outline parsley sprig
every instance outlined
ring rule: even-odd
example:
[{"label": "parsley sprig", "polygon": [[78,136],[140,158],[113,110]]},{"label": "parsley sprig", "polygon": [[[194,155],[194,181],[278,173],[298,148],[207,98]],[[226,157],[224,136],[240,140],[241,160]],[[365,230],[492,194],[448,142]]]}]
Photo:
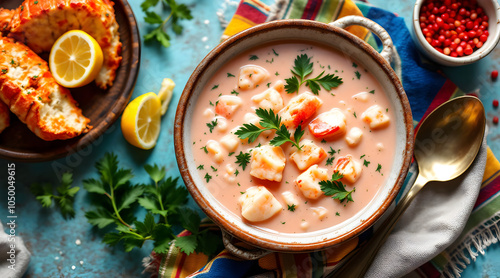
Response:
[{"label": "parsley sprig", "polygon": [[272,109],[267,110],[260,108],[256,109],[256,114],[260,119],[259,123],[262,128],[259,127],[253,124],[243,124],[243,127],[241,127],[234,133],[241,139],[247,139],[248,137],[248,142],[251,143],[255,141],[262,132],[269,130],[276,130],[275,136],[269,143],[273,146],[280,146],[285,143],[289,142],[299,150],[301,150],[301,147],[298,143],[305,132],[299,124],[294,133],[294,140],[291,139],[291,135],[285,125],[281,123],[281,117],[274,113]]},{"label": "parsley sprig", "polygon": [[55,205],[60,211],[64,219],[74,218],[75,214],[74,205],[74,199],[76,195],[80,188],[78,187],[72,187],[73,179],[73,175],[69,172],[65,172],[61,177],[61,182],[60,186],[56,188],[57,193],[54,193],[52,185],[47,183],[42,184],[36,183],[30,187],[30,191],[35,195],[37,200],[46,208],[51,207],[54,202]]},{"label": "parsley sprig", "polygon": [[304,79],[308,76],[313,72],[313,62],[309,61],[312,59],[306,54],[298,55],[294,62],[294,66],[291,72],[295,75],[290,78],[285,79],[286,82],[285,89],[289,94],[299,91],[300,86],[304,83],[311,89],[312,93],[318,95],[318,94],[322,87],[328,91],[338,86],[343,83],[342,78],[338,77],[333,74],[324,75],[325,71],[321,72],[317,77],[310,79]]},{"label": "parsley sprig", "polygon": [[[127,252],[136,247],[142,247],[145,242],[149,240],[153,241],[154,251],[158,253],[166,253],[173,244],[187,254],[194,252],[201,252],[211,255],[221,247],[221,243],[213,232],[200,227],[201,219],[196,212],[186,207],[188,199],[188,191],[183,187],[177,186],[178,178],[166,177],[166,169],[157,165],[145,165],[145,169],[151,179],[151,184],[132,184],[133,175],[131,169],[118,168],[118,159],[116,155],[107,153],[101,160],[96,163],[96,168],[99,173],[99,179],[87,179],[83,181],[83,186],[91,195],[94,208],[85,213],[88,222],[100,229],[113,226],[115,231],[104,234],[103,242],[112,246],[122,242]],[[133,214],[140,204],[147,212],[143,221],[138,221]],[[174,235],[174,230],[181,227],[191,232],[189,237],[178,237]]]},{"label": "parsley sprig", "polygon": [[352,191],[347,191],[344,184],[339,180],[344,176],[338,172],[334,172],[331,180],[320,181],[321,189],[324,193],[324,195],[328,196],[332,196],[333,199],[338,199],[342,204],[345,200],[347,204],[349,201],[353,202],[352,193],[356,191],[354,187]]},{"label": "parsley sprig", "polygon": [[[165,25],[171,20],[171,26],[173,31],[178,35],[182,33],[183,27],[177,22],[181,19],[185,19],[190,20],[193,18],[190,9],[184,4],[179,4],[174,0],[144,0],[141,5],[141,7],[146,16],[144,18],[145,22],[153,25],[158,24],[160,25],[151,31],[144,36],[145,41],[150,41],[155,39],[162,44],[166,48],[170,46],[170,37],[165,30]],[[153,11],[149,11],[150,8],[155,8],[160,1],[162,3],[162,7],[167,8],[171,11],[170,12],[167,18],[163,19],[160,15]]]},{"label": "parsley sprig", "polygon": [[236,162],[244,171],[246,167],[250,162],[251,157],[250,153],[243,153],[241,150],[240,152],[236,157],[237,161]]}]

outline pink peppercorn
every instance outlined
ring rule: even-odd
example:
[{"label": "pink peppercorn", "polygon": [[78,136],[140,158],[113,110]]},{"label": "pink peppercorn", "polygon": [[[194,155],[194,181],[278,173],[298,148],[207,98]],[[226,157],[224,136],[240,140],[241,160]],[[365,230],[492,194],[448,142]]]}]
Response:
[{"label": "pink peppercorn", "polygon": [[498,76],[498,71],[497,70],[493,70],[491,73],[491,77],[492,79],[496,79]]}]

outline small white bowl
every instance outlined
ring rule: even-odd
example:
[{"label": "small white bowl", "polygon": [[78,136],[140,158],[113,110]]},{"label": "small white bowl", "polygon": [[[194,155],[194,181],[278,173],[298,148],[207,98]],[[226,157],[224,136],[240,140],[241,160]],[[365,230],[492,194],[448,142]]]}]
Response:
[{"label": "small white bowl", "polygon": [[429,58],[434,61],[442,65],[449,66],[459,66],[473,63],[487,56],[496,46],[500,38],[500,7],[496,0],[477,0],[478,4],[484,11],[488,17],[488,22],[489,26],[488,28],[489,36],[487,40],[480,49],[476,50],[470,56],[456,57],[448,56],[439,52],[430,45],[426,40],[421,30],[419,17],[421,6],[427,0],[417,0],[414,6],[413,13],[412,36],[417,48]]}]

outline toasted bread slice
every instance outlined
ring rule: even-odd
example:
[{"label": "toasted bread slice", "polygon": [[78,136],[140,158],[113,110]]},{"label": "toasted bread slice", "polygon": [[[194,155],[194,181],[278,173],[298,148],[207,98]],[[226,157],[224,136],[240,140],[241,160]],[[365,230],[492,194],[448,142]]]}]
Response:
[{"label": "toasted bread slice", "polygon": [[0,102],[0,133],[4,131],[10,124],[10,112],[8,107],[1,101]]},{"label": "toasted bread slice", "polygon": [[116,75],[116,71],[122,59],[121,54],[122,44],[120,40],[118,29],[119,27],[114,14],[113,2],[109,0],[43,0],[38,1],[26,0],[16,10],[0,10],[0,31],[9,36],[28,45],[36,53],[49,52],[57,39],[67,31],[78,29],[87,33],[95,39],[101,47],[104,55],[104,61],[100,72],[96,79],[96,84],[101,88],[105,89],[112,85]]},{"label": "toasted bread slice", "polygon": [[25,45],[14,42],[11,38],[0,37],[0,98],[18,118],[28,126],[37,136],[46,141],[70,139],[90,130],[89,119],[83,116],[69,90],[57,84],[49,71],[47,63]]}]

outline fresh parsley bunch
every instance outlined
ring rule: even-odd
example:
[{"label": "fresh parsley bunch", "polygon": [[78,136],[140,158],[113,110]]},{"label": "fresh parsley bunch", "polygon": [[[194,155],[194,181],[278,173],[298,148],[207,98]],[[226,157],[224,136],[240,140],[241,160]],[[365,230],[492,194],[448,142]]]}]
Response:
[{"label": "fresh parsley bunch", "polygon": [[262,108],[258,108],[256,111],[256,115],[260,118],[259,124],[263,127],[261,128],[253,124],[243,124],[243,126],[234,133],[241,139],[248,139],[248,143],[254,142],[262,132],[269,130],[275,130],[276,132],[275,136],[269,143],[273,146],[280,146],[285,143],[289,142],[299,150],[301,150],[301,147],[298,143],[303,135],[305,131],[301,129],[300,124],[297,128],[294,133],[294,140],[291,139],[291,135],[285,125],[281,123],[281,117],[277,114],[274,113],[272,109],[266,110]]},{"label": "fresh parsley bunch", "polygon": [[290,78],[285,79],[286,82],[285,89],[289,94],[299,91],[300,86],[304,83],[308,86],[315,95],[319,95],[318,94],[322,87],[329,91],[333,88],[337,87],[343,83],[342,78],[338,77],[333,74],[328,74],[324,76],[325,70],[316,77],[311,79],[304,79],[308,76],[313,72],[313,62],[309,61],[312,59],[307,54],[303,54],[298,56],[294,61],[294,68],[290,71],[295,75]]},{"label": "fresh parsley bunch", "polygon": [[342,204],[345,200],[347,204],[349,201],[354,202],[352,198],[352,193],[356,191],[354,187],[352,191],[347,191],[344,184],[339,180],[343,178],[343,175],[338,172],[334,172],[331,180],[320,181],[321,189],[324,193],[324,195],[328,196],[332,196],[333,199],[338,199]]},{"label": "fresh parsley bunch", "polygon": [[[145,22],[154,25],[159,24],[157,27],[144,36],[145,41],[150,41],[155,39],[162,44],[166,48],[170,46],[170,37],[165,30],[165,25],[171,20],[172,31],[177,34],[181,34],[184,28],[178,23],[180,19],[185,19],[190,20],[193,18],[190,9],[184,4],[179,4],[174,0],[144,0],[141,5],[142,10],[146,15],[144,18]],[[150,9],[156,7],[159,2],[161,2],[162,8],[171,10],[168,17],[164,19],[158,14]]]},{"label": "fresh parsley bunch", "polygon": [[[194,252],[201,252],[211,255],[221,248],[222,243],[219,236],[211,230],[200,228],[201,222],[200,216],[194,211],[185,206],[188,200],[188,191],[183,187],[177,186],[178,178],[166,178],[166,169],[157,165],[148,165],[144,167],[152,180],[151,184],[142,184],[138,185],[130,183],[133,176],[131,169],[118,168],[118,159],[116,155],[108,153],[95,165],[99,173],[99,179],[88,179],[83,181],[84,188],[93,195],[94,209],[85,213],[89,223],[100,229],[112,226],[115,231],[105,234],[103,242],[112,246],[122,242],[127,252],[136,247],[141,247],[148,240],[152,240],[155,253],[167,253],[172,242],[188,255]],[[138,204],[146,209],[147,213],[143,221],[136,220],[134,214]],[[180,237],[175,236],[173,229],[177,227],[181,227],[190,231],[191,235]]]},{"label": "fresh parsley bunch", "polygon": [[80,188],[78,187],[72,187],[73,180],[73,176],[71,172],[67,172],[62,175],[61,180],[60,186],[56,188],[56,193],[53,192],[53,188],[51,184],[46,183],[42,184],[34,183],[30,188],[31,192],[35,195],[37,200],[42,204],[42,206],[47,208],[52,206],[53,202],[60,211],[64,219],[74,218],[75,214],[75,211],[73,207],[75,195],[76,195]]}]

